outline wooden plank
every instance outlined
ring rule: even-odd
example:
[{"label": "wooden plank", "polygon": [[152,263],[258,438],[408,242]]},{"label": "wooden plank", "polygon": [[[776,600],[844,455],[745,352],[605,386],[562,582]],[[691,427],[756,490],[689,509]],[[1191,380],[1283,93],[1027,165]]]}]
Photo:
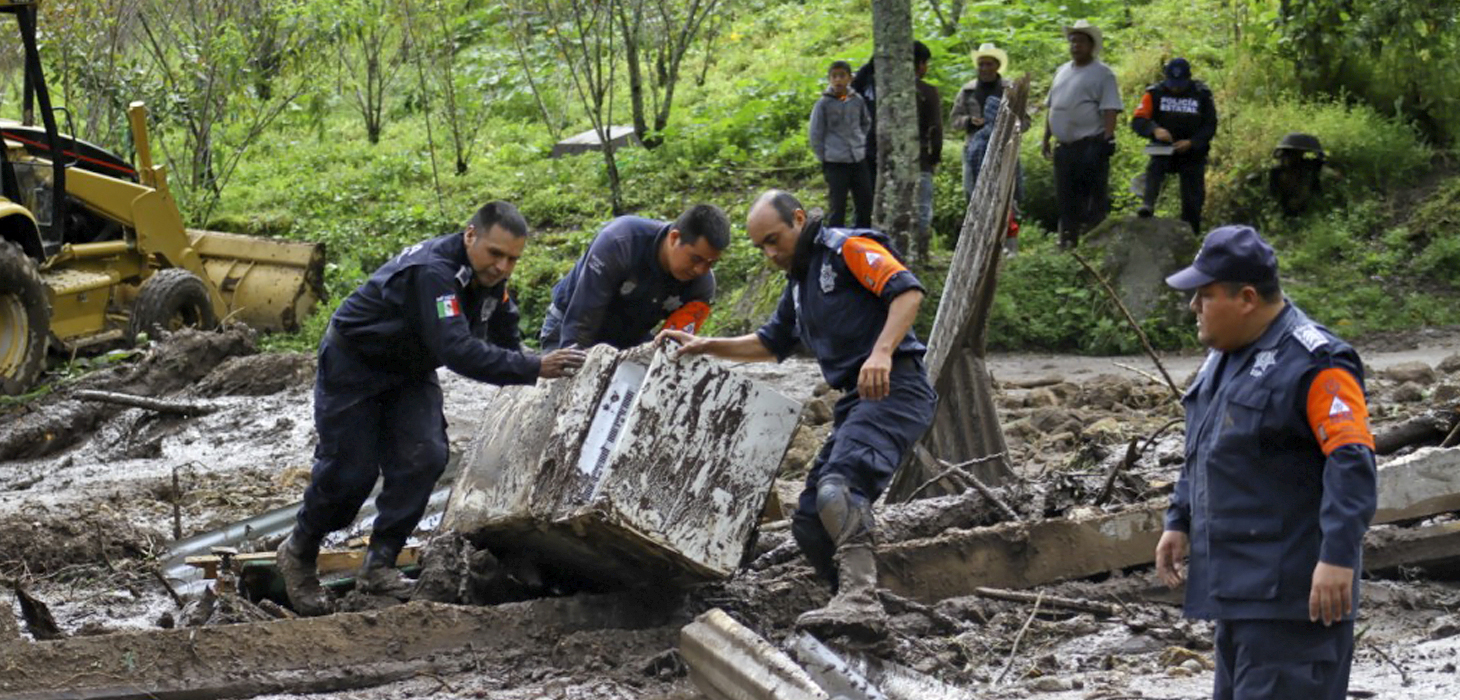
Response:
[{"label": "wooden plank", "polygon": [[1165,503],[1154,503],[1111,515],[1081,520],[1058,518],[1030,523],[1007,523],[989,527],[949,531],[934,537],[884,545],[878,549],[880,585],[894,592],[926,603],[973,594],[979,587],[1006,588],[1027,588],[1053,582],[1085,577],[1153,562],[1155,546],[1164,528]]},{"label": "wooden plank", "polygon": [[1404,567],[1421,567],[1436,573],[1455,574],[1460,572],[1460,522],[1450,522],[1436,525],[1418,528],[1398,528],[1370,532],[1365,541],[1364,570],[1372,572],[1389,571]]},{"label": "wooden plank", "polygon": [[[317,561],[318,571],[321,575],[358,570],[363,563],[366,551],[362,549],[350,550],[321,550]],[[271,551],[233,555],[234,564],[233,569],[237,573],[247,566],[263,566],[274,567],[276,560],[276,553]],[[223,558],[216,555],[187,557],[184,562],[190,566],[203,569],[205,579],[215,579]],[[418,565],[420,555],[418,546],[408,546],[403,549],[397,559],[396,566],[401,567]]]}]

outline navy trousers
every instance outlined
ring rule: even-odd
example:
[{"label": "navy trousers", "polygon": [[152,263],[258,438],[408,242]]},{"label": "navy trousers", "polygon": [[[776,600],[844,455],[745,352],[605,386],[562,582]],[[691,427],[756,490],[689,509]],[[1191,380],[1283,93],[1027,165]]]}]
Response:
[{"label": "navy trousers", "polygon": [[379,478],[385,479],[376,502],[377,510],[370,547],[385,554],[398,553],[423,516],[429,497],[449,461],[442,393],[434,372],[408,377],[371,368],[348,351],[324,341],[319,351],[314,410],[318,438],[311,480],[296,522],[305,537],[317,539],[351,524]]},{"label": "navy trousers", "polygon": [[933,419],[937,396],[929,383],[920,357],[906,356],[895,359],[890,379],[891,392],[879,401],[863,401],[855,389],[844,395],[835,405],[833,431],[820,451],[808,476],[793,518],[798,543],[816,570],[835,585],[834,542],[821,524],[816,506],[817,486],[824,476],[837,473],[847,479],[855,495],[873,502],[883,493],[905,454],[930,426]]},{"label": "navy trousers", "polygon": [[1214,700],[1345,700],[1352,661],[1354,624],[1352,619],[1329,627],[1303,620],[1218,620],[1216,626],[1216,666],[1214,692]]},{"label": "navy trousers", "polygon": [[1181,219],[1190,225],[1195,235],[1202,236],[1202,214],[1205,197],[1204,177],[1206,166],[1206,154],[1185,155],[1151,156],[1147,166],[1143,202],[1146,206],[1155,207],[1167,173],[1179,174],[1180,186]]}]

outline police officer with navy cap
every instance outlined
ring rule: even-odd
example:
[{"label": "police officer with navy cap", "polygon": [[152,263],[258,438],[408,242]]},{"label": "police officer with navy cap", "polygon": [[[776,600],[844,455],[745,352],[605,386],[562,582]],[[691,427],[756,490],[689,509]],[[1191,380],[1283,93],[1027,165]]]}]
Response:
[{"label": "police officer with navy cap", "polygon": [[1185,615],[1216,621],[1216,672],[1214,698],[1221,700],[1289,699],[1340,700],[1345,699],[1353,650],[1353,624],[1359,598],[1362,540],[1376,508],[1376,469],[1363,384],[1363,364],[1353,348],[1308,317],[1281,294],[1275,251],[1249,226],[1224,226],[1211,231],[1192,265],[1167,278],[1169,286],[1191,292],[1199,339],[1211,350],[1183,400],[1186,416],[1186,460],[1167,512],[1165,530],[1156,549],[1157,573],[1173,589],[1185,581]]},{"label": "police officer with navy cap", "polygon": [[571,373],[584,362],[579,350],[561,350],[539,357],[521,351],[517,308],[507,291],[506,283],[530,236],[526,221],[512,204],[495,200],[478,209],[464,230],[412,245],[379,269],[339,306],[320,345],[314,395],[315,422],[319,438],[310,482],[292,534],[279,546],[277,559],[291,604],[302,614],[321,614],[328,609],[317,575],[316,559],[323,537],[352,523],[379,477],[384,479],[367,554],[356,581],[357,591],[405,598],[411,585],[394,569],[397,556],[424,513],[429,496],[449,460],[442,395],[435,371],[443,365],[468,378],[495,384],[526,384]]},{"label": "police officer with navy cap", "polygon": [[923,365],[924,346],[910,330],[925,293],[918,279],[894,256],[889,239],[879,230],[832,228],[809,216],[794,195],[776,189],[763,194],[750,208],[746,226],[749,239],[774,265],[787,273],[787,284],[774,315],[755,333],[729,338],[702,338],[670,329],[659,335],[682,343],[679,354],[707,354],[738,361],[782,361],[800,346],[814,354],[829,385],[845,393],[835,406],[833,430],[810,471],[793,520],[792,533],[804,555],[836,594],[827,606],[801,615],[796,626],[825,634],[873,640],[886,635],[886,616],[876,592],[877,575],[872,545],[874,526],[871,506],[886,487],[905,454],[931,424],[936,398]]}]

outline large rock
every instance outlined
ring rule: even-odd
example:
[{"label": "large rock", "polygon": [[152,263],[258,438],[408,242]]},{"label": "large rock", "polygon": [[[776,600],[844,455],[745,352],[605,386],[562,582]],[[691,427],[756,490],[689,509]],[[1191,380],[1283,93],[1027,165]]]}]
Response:
[{"label": "large rock", "polygon": [[607,589],[665,580],[703,580],[728,576],[737,568],[797,425],[801,404],[702,357],[672,360],[670,354],[645,347],[621,353],[600,345],[574,377],[504,390],[467,452],[442,525],[501,555],[531,559],[551,578],[576,588]]},{"label": "large rock", "polygon": [[1185,222],[1173,219],[1132,217],[1123,219],[1109,219],[1088,236],[1083,246],[1099,254],[1091,261],[1115,289],[1122,302],[1139,322],[1155,316],[1168,316],[1174,320],[1185,313],[1185,298],[1164,284],[1165,277],[1190,264],[1199,248],[1199,241]]},{"label": "large rock", "polygon": [[1434,369],[1429,365],[1421,361],[1413,361],[1393,365],[1379,372],[1379,377],[1398,383],[1412,382],[1423,385],[1427,385],[1434,382],[1436,377]]}]

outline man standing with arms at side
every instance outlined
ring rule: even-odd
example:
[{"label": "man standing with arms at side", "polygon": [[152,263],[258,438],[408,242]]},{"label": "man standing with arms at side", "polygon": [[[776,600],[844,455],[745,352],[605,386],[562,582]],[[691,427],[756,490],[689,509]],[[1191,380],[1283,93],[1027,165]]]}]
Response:
[{"label": "man standing with arms at side", "polygon": [[920,177],[918,195],[918,217],[917,255],[919,260],[926,261],[929,254],[930,226],[933,215],[934,185],[934,172],[942,157],[943,135],[942,106],[940,92],[924,80],[930,66],[931,50],[919,40],[914,45],[914,60],[919,142],[919,159]]},{"label": "man standing with arms at side", "polygon": [[1206,85],[1192,79],[1190,64],[1183,58],[1173,58],[1164,69],[1165,79],[1147,88],[1132,118],[1132,128],[1138,134],[1151,140],[1154,146],[1171,146],[1171,155],[1151,155],[1146,170],[1143,203],[1137,213],[1144,218],[1152,215],[1167,173],[1176,172],[1180,179],[1181,219],[1189,224],[1194,236],[1202,233],[1202,212],[1205,197],[1204,178],[1210,144],[1216,133],[1218,120],[1213,95]]},{"label": "man standing with arms at side", "polygon": [[[1109,181],[1110,159],[1114,152],[1117,114],[1123,109],[1115,75],[1107,65],[1096,59],[1103,43],[1101,30],[1084,19],[1065,29],[1071,60],[1057,70],[1046,103],[1048,109],[1041,151],[1046,158],[1053,157],[1055,191],[1058,204],[1060,245],[1069,249],[1077,245],[1081,235],[1103,221],[1109,210]],[[1059,142],[1051,149],[1051,137]]]},{"label": "man standing with arms at side", "polygon": [[[1171,500],[1164,532],[1155,552],[1160,580],[1173,588],[1186,581],[1185,615],[1216,621],[1216,672],[1214,696],[1217,700],[1342,700],[1346,697],[1353,647],[1363,537],[1377,506],[1377,477],[1363,384],[1363,363],[1351,347],[1307,317],[1281,295],[1274,250],[1249,226],[1226,226],[1211,231],[1192,265],[1166,279],[1170,287],[1193,291],[1191,306],[1197,317],[1199,339],[1212,350],[1183,400],[1187,423],[1185,464]],[[1180,563],[1190,550],[1186,571]]]},{"label": "man standing with arms at side", "polygon": [[316,560],[323,537],[352,523],[379,477],[385,480],[376,502],[378,511],[365,561],[356,580],[357,591],[404,598],[411,584],[394,570],[397,556],[423,515],[431,492],[449,460],[442,392],[435,371],[443,365],[468,378],[496,384],[526,384],[571,373],[585,361],[581,350],[563,350],[540,357],[520,352],[517,310],[505,286],[531,235],[521,214],[509,203],[494,200],[477,211],[463,230],[411,246],[380,268],[340,305],[319,348],[313,410],[318,436],[312,475],[293,533],[278,547],[278,564],[290,602],[303,615],[327,613],[327,602],[317,577]]},{"label": "man standing with arms at side", "polygon": [[711,269],[730,242],[730,226],[725,213],[713,205],[697,204],[684,211],[675,222],[666,222],[631,216],[618,217],[603,227],[569,273],[554,286],[551,305],[544,319],[540,337],[543,350],[575,346],[586,348],[601,342],[623,350],[651,340],[657,325],[695,332],[708,319],[717,284]]},{"label": "man standing with arms at side", "polygon": [[787,285],[771,319],[755,333],[731,338],[702,338],[670,330],[660,335],[683,343],[678,354],[707,354],[735,361],[780,361],[802,345],[816,357],[828,384],[847,393],[835,405],[833,430],[809,474],[791,525],[793,536],[817,573],[832,586],[835,596],[826,607],[802,614],[796,625],[827,634],[874,640],[886,634],[886,615],[877,595],[872,503],[880,496],[907,452],[931,424],[936,398],[923,365],[924,348],[911,329],[924,294],[920,281],[891,254],[886,237],[878,231],[828,228],[808,216],[798,200],[788,193],[774,190],[765,193],[752,205],[746,225],[749,238],[776,267],[787,272]]}]

